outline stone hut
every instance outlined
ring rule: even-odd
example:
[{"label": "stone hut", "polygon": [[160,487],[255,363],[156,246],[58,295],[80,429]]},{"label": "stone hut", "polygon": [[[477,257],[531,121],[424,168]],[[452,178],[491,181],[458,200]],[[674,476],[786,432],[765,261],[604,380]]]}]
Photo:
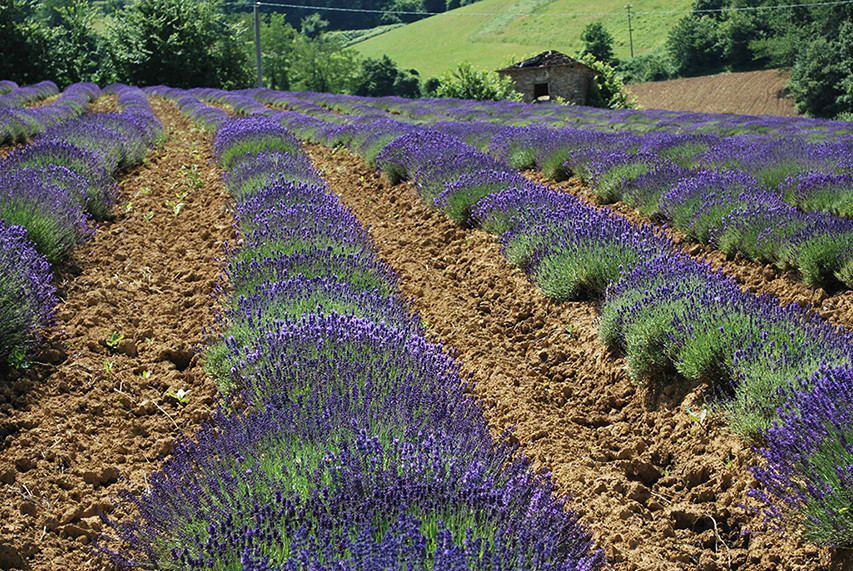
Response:
[{"label": "stone hut", "polygon": [[524,102],[542,101],[560,97],[574,104],[587,105],[590,81],[598,72],[594,69],[564,54],[554,51],[548,51],[503,69],[497,70],[498,75],[511,77],[515,84],[515,90],[522,94]]}]

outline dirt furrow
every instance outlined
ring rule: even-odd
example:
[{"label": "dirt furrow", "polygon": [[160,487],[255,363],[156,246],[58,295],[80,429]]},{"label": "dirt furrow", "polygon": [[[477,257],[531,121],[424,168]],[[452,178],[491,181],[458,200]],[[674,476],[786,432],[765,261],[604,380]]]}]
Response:
[{"label": "dirt furrow", "polygon": [[756,460],[750,450],[715,417],[699,421],[705,387],[665,382],[632,384],[619,357],[608,353],[597,340],[597,306],[591,302],[556,303],[541,296],[522,274],[503,263],[496,237],[476,230],[463,230],[439,213],[426,209],[409,185],[390,186],[350,152],[309,145],[308,151],[331,186],[369,227],[380,255],[397,270],[404,293],[413,297],[415,307],[440,341],[455,348],[465,368],[470,369],[494,432],[515,425],[515,434],[537,466],[551,471],[561,492],[573,496],[572,502],[607,550],[617,569],[825,569],[833,567],[834,553],[762,530],[762,518],[739,506],[752,480],[745,467]]},{"label": "dirt furrow", "polygon": [[57,282],[61,303],[57,309],[58,329],[50,334],[49,344],[29,370],[12,373],[0,386],[0,568],[55,569],[102,569],[106,565],[90,550],[90,538],[102,528],[98,512],[114,513],[110,499],[122,486],[143,490],[148,474],[157,469],[179,431],[192,432],[215,404],[216,389],[204,373],[193,350],[203,341],[203,329],[211,323],[211,294],[220,266],[213,258],[221,254],[221,246],[234,235],[219,170],[213,164],[211,135],[192,126],[171,103],[156,99],[150,102],[171,135],[162,148],[152,151],[145,163],[121,177],[121,201],[115,208],[115,219],[100,225],[93,241],[78,253],[74,266],[59,271]]}]

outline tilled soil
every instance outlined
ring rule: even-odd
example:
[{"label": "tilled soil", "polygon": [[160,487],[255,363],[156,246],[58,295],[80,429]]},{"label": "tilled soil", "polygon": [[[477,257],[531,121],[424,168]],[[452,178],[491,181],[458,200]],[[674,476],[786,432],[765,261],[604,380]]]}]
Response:
[{"label": "tilled soil", "polygon": [[[149,473],[159,468],[179,430],[191,434],[215,405],[216,388],[202,370],[194,349],[203,342],[203,329],[212,323],[212,291],[221,267],[214,259],[234,233],[219,170],[213,164],[211,135],[192,126],[171,103],[152,98],[151,104],[171,135],[162,148],[151,151],[145,163],[120,177],[121,197],[113,220],[99,225],[93,241],[82,248],[71,266],[55,270],[60,304],[56,310],[58,325],[49,335],[48,345],[29,370],[10,372],[0,386],[0,569],[100,569],[108,566],[92,552],[90,541],[102,528],[98,512],[116,513],[110,500],[120,487],[143,490]],[[112,110],[108,100],[99,99],[98,110]]]},{"label": "tilled soil", "polygon": [[456,349],[465,368],[471,370],[492,429],[497,434],[509,425],[537,467],[551,471],[559,490],[571,497],[571,502],[619,570],[730,569],[846,569],[844,555],[763,530],[762,518],[740,504],[752,504],[745,495],[753,480],[745,468],[758,462],[754,454],[718,419],[710,417],[701,424],[687,413],[686,406],[700,410],[707,387],[670,382],[632,383],[620,357],[606,351],[597,339],[597,307],[595,302],[553,302],[537,292],[523,275],[503,262],[496,237],[477,230],[463,229],[439,213],[426,209],[408,184],[391,186],[350,152],[309,146],[309,153],[332,187],[370,229],[380,255],[398,272],[403,290],[437,338]]},{"label": "tilled soil", "polygon": [[664,81],[633,84],[625,86],[625,90],[636,97],[638,104],[647,109],[664,109],[674,111],[688,111],[708,113],[729,113],[751,115],[765,114],[781,116],[797,116],[793,99],[788,97],[785,86],[790,79],[790,71],[778,70],[760,70],[745,72],[725,73],[700,77],[682,78]]}]

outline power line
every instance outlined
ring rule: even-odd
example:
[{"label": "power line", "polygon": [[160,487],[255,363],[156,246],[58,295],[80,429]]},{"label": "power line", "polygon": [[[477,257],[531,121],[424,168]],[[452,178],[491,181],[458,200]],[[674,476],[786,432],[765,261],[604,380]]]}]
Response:
[{"label": "power line", "polygon": [[[544,17],[611,16],[621,16],[622,12],[590,12],[556,13],[510,12],[496,13],[479,13],[451,11],[443,12],[364,9],[314,6],[299,4],[268,2],[256,2],[260,7],[277,7],[318,11],[326,11],[352,13],[383,14],[389,14],[413,16],[431,16],[440,15],[470,17],[487,17],[502,16],[525,17],[539,16]],[[712,9],[692,10],[632,11],[632,15],[670,15],[700,13],[714,13],[748,11],[766,11],[807,7],[837,6],[853,4],[853,0],[836,0],[831,1],[761,6],[733,7]]]}]

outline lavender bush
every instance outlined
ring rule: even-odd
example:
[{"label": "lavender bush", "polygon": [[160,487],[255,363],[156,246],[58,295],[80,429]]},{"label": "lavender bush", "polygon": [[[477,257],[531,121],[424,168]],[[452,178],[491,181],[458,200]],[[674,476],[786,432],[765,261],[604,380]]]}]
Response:
[{"label": "lavender bush", "polygon": [[13,81],[9,80],[0,80],[0,95],[5,95],[18,88],[20,86]]},{"label": "lavender bush", "polygon": [[775,407],[780,403],[780,389],[798,376],[808,376],[824,365],[842,366],[853,363],[850,336],[842,334],[818,317],[811,316],[798,306],[780,307],[778,300],[769,296],[755,296],[741,291],[732,279],[687,257],[665,256],[640,264],[608,287],[599,325],[599,338],[605,345],[624,351],[631,376],[654,378],[672,371],[691,381],[711,383],[724,400],[730,424],[735,430],[752,438],[759,434],[776,414]]},{"label": "lavender bush", "polygon": [[244,119],[237,119],[226,122],[219,129],[215,140],[214,151],[217,160],[223,168],[229,169],[235,165],[235,161],[262,153],[275,152],[288,153],[300,148],[300,144],[292,134],[271,118],[253,117]]},{"label": "lavender bush", "polygon": [[765,516],[773,524],[786,527],[792,524],[800,528],[807,539],[819,543],[846,547],[853,544],[853,516],[850,509],[853,497],[853,370],[849,367],[823,367],[810,376],[795,378],[785,390],[785,400],[778,410],[776,419],[762,435],[763,442],[755,451],[767,461],[763,466],[751,468],[758,484],[748,493],[763,503]]},{"label": "lavender bush", "polygon": [[785,201],[806,212],[824,212],[846,218],[853,218],[853,172],[837,174],[831,174],[823,172],[806,172],[787,178],[780,186]]},{"label": "lavender bush", "polygon": [[73,252],[75,246],[90,236],[91,231],[87,224],[85,213],[80,205],[79,200],[62,187],[42,178],[39,170],[32,166],[0,173],[0,217],[7,225],[22,226],[27,229],[27,236],[34,244],[39,253],[47,258],[49,262],[55,263],[67,260]]},{"label": "lavender bush", "polygon": [[58,302],[51,280],[50,266],[46,258],[38,253],[31,241],[27,239],[27,232],[22,226],[12,226],[0,221],[0,363],[15,365],[23,363],[40,342],[43,329],[54,322],[53,309]]},{"label": "lavender bush", "polygon": [[116,184],[97,151],[80,147],[63,141],[46,141],[17,150],[10,155],[0,168],[3,171],[14,171],[27,168],[39,173],[38,177],[47,182],[51,182],[51,172],[60,173],[55,167],[67,168],[83,182],[79,186],[61,185],[67,187],[68,192],[75,196],[85,211],[97,220],[107,219],[118,195]]},{"label": "lavender bush", "polygon": [[604,560],[600,551],[593,551],[588,534],[553,495],[550,480],[537,476],[505,446],[493,450],[488,441],[435,429],[424,432],[400,427],[395,438],[374,436],[370,418],[356,399],[344,397],[320,406],[311,395],[302,400],[231,418],[220,415],[192,441],[179,441],[163,473],[152,475],[149,495],[123,497],[137,512],[137,519],[116,528],[126,548],[101,547],[119,566],[153,566],[186,569],[233,568],[274,569],[318,569],[341,566],[353,569],[397,568],[526,569],[601,569]]}]

